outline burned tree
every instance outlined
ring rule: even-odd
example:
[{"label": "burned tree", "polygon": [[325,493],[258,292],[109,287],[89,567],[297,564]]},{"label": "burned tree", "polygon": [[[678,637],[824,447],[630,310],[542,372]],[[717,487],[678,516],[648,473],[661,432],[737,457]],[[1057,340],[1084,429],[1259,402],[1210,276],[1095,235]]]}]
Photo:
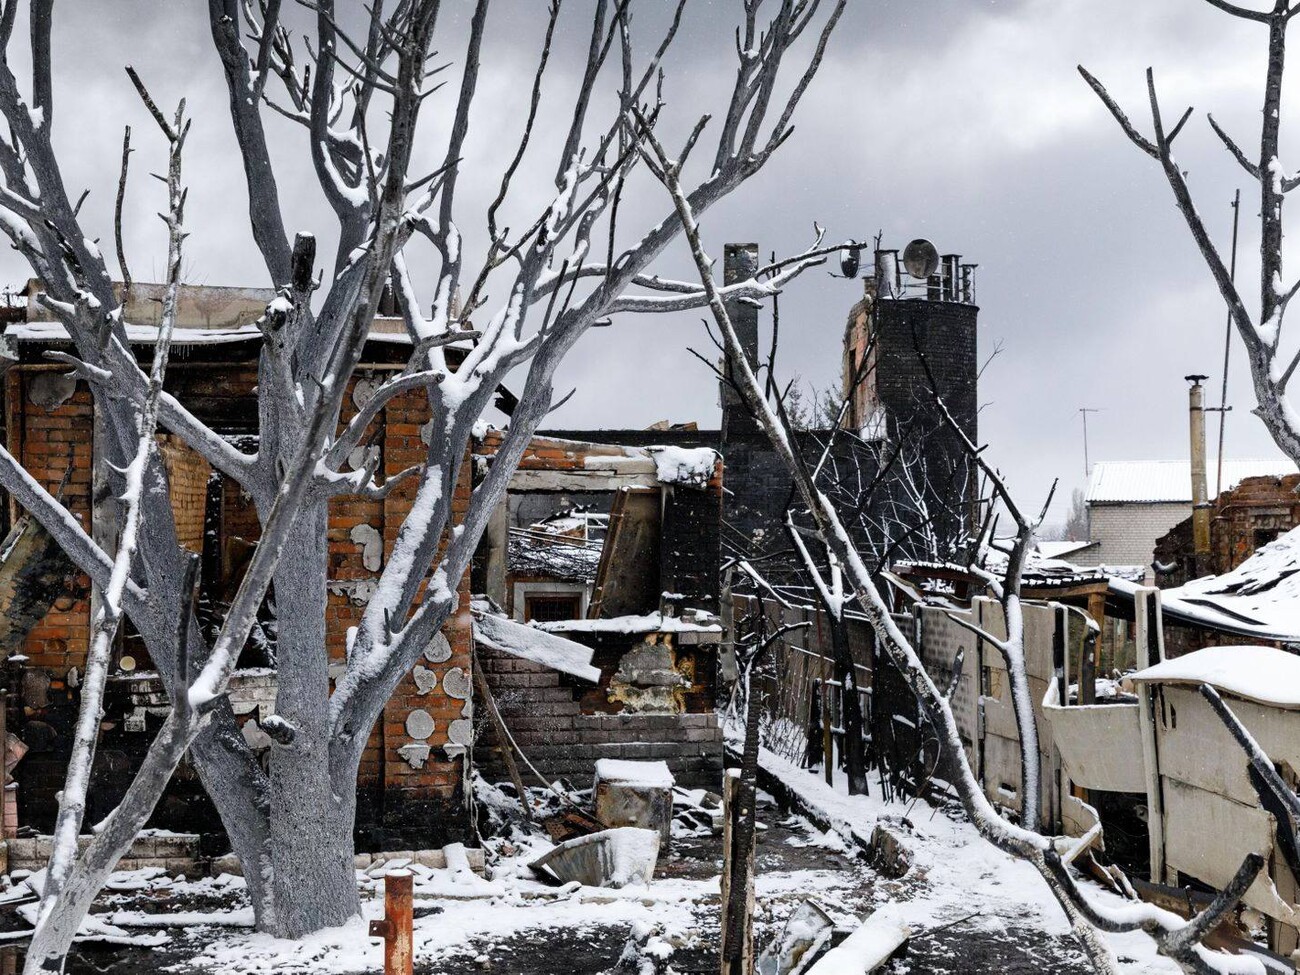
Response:
[{"label": "burned tree", "polygon": [[[712,264],[703,247],[696,213],[682,185],[680,163],[668,155],[657,135],[642,125],[654,171],[669,192],[688,240],[714,323],[722,337],[729,367],[746,402],[791,475],[815,536],[842,567],[857,607],[873,629],[884,653],[902,674],[940,736],[943,749],[955,757],[953,787],[977,832],[999,849],[1036,867],[1062,908],[1077,939],[1098,972],[1119,973],[1118,961],[1102,932],[1143,931],[1153,939],[1159,951],[1190,973],[1264,972],[1263,963],[1207,949],[1201,942],[1234,908],[1264,866],[1264,857],[1252,853],[1244,859],[1233,878],[1205,910],[1188,921],[1155,906],[1134,904],[1112,911],[1090,900],[1062,858],[1078,843],[1073,838],[1046,836],[1004,817],[990,802],[972,773],[947,696],[929,676],[912,641],[899,629],[864,558],[833,505],[809,477],[791,437],[789,426],[770,402],[747,359],[729,315],[724,295],[712,279]],[[1002,652],[1009,668],[1019,667],[1021,679],[1011,682],[1016,713],[1033,720],[1023,663],[1023,643],[1016,654],[1015,629],[1009,626]],[[1013,550],[1000,581],[1000,595],[1013,612],[1018,606],[1018,585],[1024,562]],[[1039,774],[1030,768],[1025,775],[1022,818],[1039,807]],[[1000,479],[971,443],[983,473],[1000,483]],[[1022,723],[1022,752],[1029,753]],[[1024,761],[1037,764],[1037,754],[1027,754]],[[997,491],[1004,501],[1009,495],[1004,486]],[[1015,516],[1023,532],[1023,519]]]},{"label": "burned tree", "polygon": [[1078,70],[1115,119],[1132,144],[1159,165],[1190,234],[1227,306],[1228,315],[1245,349],[1250,366],[1256,402],[1254,411],[1284,454],[1300,465],[1300,422],[1286,392],[1300,360],[1300,349],[1289,351],[1282,346],[1284,317],[1300,286],[1300,281],[1287,283],[1282,269],[1283,207],[1287,195],[1300,185],[1300,174],[1287,172],[1279,154],[1282,126],[1282,95],[1288,27],[1300,8],[1290,0],[1275,0],[1269,10],[1252,9],[1226,0],[1206,0],[1212,6],[1233,17],[1262,25],[1267,35],[1267,59],[1264,78],[1258,154],[1253,157],[1209,114],[1209,125],[1241,168],[1258,185],[1260,267],[1257,307],[1253,311],[1196,208],[1186,176],[1173,154],[1173,146],[1194,111],[1189,106],[1171,127],[1164,118],[1152,68],[1146,70],[1152,136],[1143,135],[1099,80],[1080,65]]},{"label": "burned tree", "polygon": [[[0,143],[0,227],[30,264],[77,353],[63,359],[90,386],[105,433],[105,477],[133,508],[134,537],[117,544],[118,561],[7,453],[0,451],[0,483],[44,525],[107,597],[101,628],[111,623],[113,594],[143,639],[174,705],[125,799],[44,903],[27,970],[56,970],[99,884],[147,819],[178,762],[188,749],[243,864],[258,928],[289,938],[342,922],[359,912],[351,852],[358,766],[370,730],[396,685],[429,646],[456,606],[456,586],[534,430],[554,405],[555,369],[587,329],[618,313],[666,312],[702,306],[708,295],[699,285],[653,277],[647,266],[682,230],[674,213],[644,228],[618,226],[619,201],[643,190],[645,133],[667,116],[662,60],[678,31],[685,0],[672,7],[666,29],[644,49],[633,34],[628,4],[596,0],[571,123],[557,131],[535,124],[562,5],[554,2],[532,79],[529,117],[501,168],[499,191],[485,215],[487,246],[472,254],[460,230],[464,150],[474,112],[490,2],[477,0],[459,64],[459,90],[446,115],[440,161],[430,173],[411,171],[421,122],[448,66],[431,63],[441,4],[432,0],[370,5],[357,35],[345,30],[332,0],[308,3],[315,24],[306,41],[289,34],[277,0],[209,0],[211,35],[229,90],[229,109],[247,185],[251,232],[277,295],[260,318],[257,451],[242,450],[207,427],[173,396],[156,388],[129,350],[121,297],[101,252],[82,230],[53,146],[51,2],[30,5],[32,74],[24,87],[9,56],[0,61],[0,108],[10,132]],[[762,21],[757,2],[743,3],[737,71],[706,173],[690,189],[691,206],[702,213],[760,170],[789,136],[794,113],[816,71],[846,1],[784,0]],[[252,563],[212,645],[190,613],[192,576],[177,540],[161,462],[147,442],[154,410],[159,423],[252,497],[263,532]],[[333,685],[324,653],[328,505],[341,497],[383,498],[398,485],[413,487],[414,499]],[[271,585],[278,619],[275,744],[265,773],[239,734],[225,690],[240,649]],[[307,159],[337,223],[339,246],[317,283],[315,237],[287,232],[263,118],[270,109],[302,126]],[[427,394],[433,419],[425,462],[384,480],[372,461],[350,470],[347,461],[386,402],[412,389]],[[406,367],[378,387],[357,416],[340,425],[341,402],[384,292],[393,284],[413,349]],[[472,431],[509,371],[526,371],[507,435],[458,524],[452,524],[452,497]],[[809,266],[817,255],[807,254],[730,287],[729,295],[759,298]],[[531,201],[514,188],[525,166],[554,174],[551,198]],[[19,0],[0,7],[0,49],[12,46]],[[601,119],[590,95],[608,77],[618,103]],[[427,242],[435,260],[422,269],[408,244]],[[177,156],[184,134],[179,121],[162,123]],[[76,788],[63,831],[75,821]]]}]

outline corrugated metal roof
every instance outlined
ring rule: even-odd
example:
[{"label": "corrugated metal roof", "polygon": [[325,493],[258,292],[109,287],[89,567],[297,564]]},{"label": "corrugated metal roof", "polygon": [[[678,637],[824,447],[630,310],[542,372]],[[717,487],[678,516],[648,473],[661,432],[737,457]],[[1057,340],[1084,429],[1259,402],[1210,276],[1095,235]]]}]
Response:
[{"label": "corrugated metal roof", "polygon": [[[1119,461],[1097,462],[1093,467],[1086,499],[1088,503],[1191,503],[1190,460],[1161,460],[1157,461]],[[1245,478],[1255,476],[1280,476],[1297,472],[1296,465],[1285,458],[1270,459],[1224,460],[1222,485],[1224,490],[1232,488]],[[1217,476],[1217,465],[1211,461],[1208,471],[1208,488],[1213,495]]]}]

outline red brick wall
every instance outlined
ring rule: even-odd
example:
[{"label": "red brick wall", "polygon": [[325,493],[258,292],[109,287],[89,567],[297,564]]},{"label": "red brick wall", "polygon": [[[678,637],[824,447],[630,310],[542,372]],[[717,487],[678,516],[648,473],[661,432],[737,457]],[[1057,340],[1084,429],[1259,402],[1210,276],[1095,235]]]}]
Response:
[{"label": "red brick wall", "polygon": [[[92,452],[92,407],[90,394],[84,384],[79,384],[69,400],[50,410],[30,403],[27,387],[30,381],[43,373],[52,374],[53,370],[11,368],[6,375],[6,408],[10,450],[38,482],[51,492],[57,492],[62,482],[62,500],[85,527],[89,528]],[[68,591],[56,600],[52,609],[30,633],[23,651],[30,659],[29,666],[48,668],[60,682],[72,666],[83,667],[89,639],[89,580],[82,575]],[[17,504],[10,499],[12,518],[18,515]]]},{"label": "red brick wall", "polygon": [[[470,665],[469,574],[459,584],[460,611],[443,629],[453,652],[446,662],[420,662],[437,676],[437,686],[422,695],[412,677],[405,677],[372,734],[358,776],[360,785],[383,785],[386,799],[450,800],[459,794],[462,764],[443,749],[452,722],[468,717],[466,702],[446,695],[443,682],[450,671],[460,667],[467,683]],[[9,447],[33,475],[52,492],[72,466],[63,494],[72,511],[88,525],[91,486],[92,414],[90,395],[82,383],[67,402],[49,411],[31,403],[26,386],[41,368],[14,367],[5,375]],[[330,506],[328,578],[331,584],[327,608],[327,637],[330,660],[344,660],[347,628],[357,624],[363,609],[367,583],[379,574],[364,567],[362,546],[351,539],[352,528],[365,523],[381,533],[386,559],[411,503],[416,482],[414,478],[381,501],[342,497]],[[72,666],[84,667],[89,627],[88,580],[82,578],[74,594],[61,598],[31,633],[24,649],[31,667],[48,669],[58,684]],[[168,386],[202,418],[236,418],[248,425],[256,370],[249,363],[176,370]],[[168,436],[164,449],[182,545],[201,550],[208,469],[200,458]],[[395,398],[375,423],[386,477],[425,459],[419,428],[429,417],[428,399],[420,392]],[[260,534],[253,505],[234,484],[227,484],[222,503],[223,567],[228,574],[237,551],[236,537],[252,544]],[[413,709],[425,709],[435,721],[428,760],[418,769],[398,754],[398,749],[412,741],[404,725]],[[455,521],[463,519],[470,493],[470,466],[464,464],[453,505]],[[343,423],[355,414],[354,385],[345,402]],[[376,371],[358,378],[382,380],[392,373]]]}]

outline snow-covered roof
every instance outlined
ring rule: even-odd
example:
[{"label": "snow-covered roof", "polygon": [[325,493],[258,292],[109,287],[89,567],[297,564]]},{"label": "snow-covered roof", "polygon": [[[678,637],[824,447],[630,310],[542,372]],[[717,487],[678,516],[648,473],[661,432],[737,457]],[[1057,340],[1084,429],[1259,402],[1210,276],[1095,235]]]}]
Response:
[{"label": "snow-covered roof", "polygon": [[[172,339],[173,345],[219,345],[250,341],[260,341],[262,335],[256,325],[217,328],[175,328]],[[35,321],[11,324],[2,334],[18,342],[46,343],[67,342],[71,339],[60,322]],[[150,345],[157,341],[159,330],[158,326],[126,324],[127,340],[133,344]],[[403,332],[383,331],[372,329],[367,340],[407,345],[411,344],[410,336]]]},{"label": "snow-covered roof", "polygon": [[[1133,503],[1190,503],[1192,499],[1190,460],[1149,460],[1145,461],[1102,461],[1093,465],[1086,500],[1090,504]],[[1231,489],[1248,476],[1278,476],[1297,473],[1296,464],[1281,458],[1265,459],[1223,460],[1223,490]],[[1209,479],[1212,490],[1217,477],[1217,465],[1210,463]]]},{"label": "snow-covered roof", "polygon": [[1208,684],[1220,691],[1244,699],[1289,710],[1300,710],[1300,656],[1271,647],[1246,645],[1209,647],[1163,662],[1139,672],[1132,677],[1135,682],[1194,684]]},{"label": "snow-covered roof", "polygon": [[1036,542],[1036,551],[1042,558],[1053,560],[1063,559],[1069,555],[1090,547],[1099,543],[1089,540],[1041,540]]},{"label": "snow-covered roof", "polygon": [[1300,528],[1296,528],[1260,548],[1236,568],[1223,575],[1204,577],[1162,592],[1162,602],[1167,615],[1182,617],[1187,621],[1265,639],[1291,642],[1300,640]]},{"label": "snow-covered roof", "polygon": [[[640,616],[626,616],[603,619],[564,620],[537,624],[538,628],[551,633],[597,633],[620,634],[665,633],[715,633],[720,635],[722,631],[721,623],[713,622],[717,618],[706,615],[695,619],[671,616],[665,616],[661,613],[656,612]],[[698,622],[702,619],[708,622]]]},{"label": "snow-covered roof", "polygon": [[[1081,567],[1064,560],[1047,558],[1039,550],[1028,553],[1021,580],[1026,587],[1063,587],[1103,583],[1114,577],[1140,579],[1145,571],[1141,566],[1106,565]],[[928,573],[949,573],[970,574],[969,566],[958,563],[911,560],[901,560],[894,563],[895,569],[901,572],[914,571],[921,575]],[[984,554],[982,568],[998,576],[1005,574],[1007,567],[1007,553],[990,547]],[[970,575],[971,581],[979,582],[974,575]]]},{"label": "snow-covered roof", "polygon": [[555,670],[596,683],[600,680],[600,671],[591,662],[594,650],[571,640],[544,631],[535,626],[521,624],[498,615],[476,609],[473,613],[473,635],[476,642],[501,652],[542,664]]}]

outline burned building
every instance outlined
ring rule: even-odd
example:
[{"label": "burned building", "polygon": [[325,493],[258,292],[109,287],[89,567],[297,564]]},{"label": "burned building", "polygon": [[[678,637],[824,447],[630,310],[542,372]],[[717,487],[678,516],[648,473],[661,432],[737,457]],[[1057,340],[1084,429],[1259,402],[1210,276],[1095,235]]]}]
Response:
[{"label": "burned building", "polygon": [[[5,641],[8,729],[24,743],[27,753],[14,769],[17,823],[46,832],[53,823],[79,701],[78,685],[91,633],[91,593],[88,579],[73,570],[11,498],[6,500],[13,547],[0,567],[17,591],[41,592],[18,613],[7,607]],[[463,766],[469,716],[468,695],[429,694],[408,675],[389,702],[369,741],[359,774],[358,833],[362,847],[379,847],[450,827],[452,833],[464,833]],[[113,531],[97,472],[95,424],[90,390],[43,354],[68,347],[66,332],[36,301],[28,301],[2,333],[10,364],[4,374],[5,445],[33,477],[62,500],[98,539]],[[258,431],[256,380],[261,334],[254,324],[275,294],[267,290],[187,286],[182,292],[166,386],[201,419],[232,442],[247,448]],[[215,624],[234,593],[261,530],[251,500],[172,434],[159,436],[180,543],[203,559],[199,617]],[[170,703],[144,646],[127,625],[114,650],[105,704],[105,720],[86,817],[95,822],[116,806]],[[330,658],[343,661],[347,628],[357,623],[383,558],[410,506],[414,485],[403,485],[382,500],[343,497],[331,504],[328,538],[330,553],[326,639]],[[258,751],[270,746],[262,725],[276,708],[273,598],[241,657],[230,695],[245,738]],[[376,419],[367,450],[379,452],[382,469],[394,472],[420,462],[426,452],[420,429],[429,419],[427,397],[415,391],[395,397]],[[354,414],[385,375],[404,368],[410,344],[400,319],[380,318],[372,325],[361,366],[351,380],[342,420]],[[183,763],[150,825],[179,831],[220,834],[220,823],[192,768]],[[435,666],[438,685],[457,686],[447,675],[468,673],[470,657],[469,579],[461,581],[462,611],[444,627],[445,655]],[[129,341],[146,365],[157,334],[155,288],[137,283],[126,304]],[[469,490],[467,471],[455,505],[463,513]],[[407,729],[429,727],[433,730],[417,741]]]},{"label": "burned building", "polygon": [[[513,743],[546,777],[569,776],[580,782],[601,758],[664,760],[679,780],[714,786],[722,770],[722,736],[715,711],[718,651],[723,635],[718,616],[723,464],[713,449],[662,444],[628,447],[549,437],[534,437],[511,480],[507,497],[482,540],[475,567],[474,589],[516,621],[591,648],[589,679],[560,671],[539,659],[519,659],[478,641],[477,659]],[[504,779],[508,747],[494,731],[475,757],[489,778]],[[489,430],[475,445],[476,469],[489,462],[501,443],[501,433]]]},{"label": "burned building", "polygon": [[[567,502],[533,517],[526,504],[502,511],[489,536],[481,588],[522,621],[585,621],[589,608],[616,617],[637,614],[638,624],[573,637],[515,624],[493,605],[471,600],[471,572],[458,581],[459,609],[386,704],[359,765],[356,830],[359,850],[414,849],[472,836],[466,775],[474,760],[474,658],[477,639],[484,669],[535,694],[527,714],[555,718],[563,706],[599,718],[574,731],[566,757],[618,755],[649,749],[684,770],[720,770],[721,742],[712,708],[716,620],[721,466],[712,450],[695,453],[670,446],[640,452],[588,444],[577,450],[538,440],[529,449],[512,500],[538,499],[537,477],[577,493],[615,501],[613,516],[555,515]],[[51,830],[66,769],[91,631],[92,588],[35,521],[4,497],[8,536],[0,555],[0,665],[3,669],[5,762],[15,787],[7,789],[3,838]],[[64,502],[95,536],[111,544],[113,528],[97,461],[94,410],[89,388],[45,356],[70,344],[66,334],[33,300],[12,308],[4,325],[4,444],[34,478]],[[257,289],[186,287],[182,291],[166,387],[202,421],[243,450],[255,449],[259,411],[255,390],[262,336],[255,323],[275,294]],[[261,534],[251,499],[172,434],[158,434],[179,541],[202,560],[199,619],[218,627]],[[330,505],[325,649],[341,673],[349,628],[357,624],[413,500],[413,480],[380,497],[339,497]],[[95,822],[117,805],[171,703],[141,641],[127,624],[114,648],[87,816]],[[264,760],[271,743],[264,727],[277,708],[276,617],[273,592],[238,662],[229,693],[243,737]],[[390,476],[420,463],[427,454],[430,419],[428,397],[416,388],[385,402],[352,466],[374,463]],[[183,762],[151,821],[150,827],[203,836],[207,854],[224,852],[223,828],[192,767]],[[351,378],[341,420],[347,423],[388,375],[405,368],[411,344],[401,319],[381,315],[372,325],[360,366]],[[126,304],[128,341],[146,364],[157,336],[155,288],[137,284]],[[490,461],[500,437],[489,432],[467,455],[454,495],[453,522],[463,517],[476,476]],[[563,743],[550,726],[541,733],[547,743]],[[521,721],[519,741],[537,741]],[[564,546],[567,557],[554,558],[547,546]]]},{"label": "burned building", "polygon": [[[796,432],[796,443],[812,470],[826,453],[818,481],[833,499],[859,511],[850,523],[864,552],[925,559],[958,557],[974,516],[974,485],[961,436],[944,421],[935,400],[939,395],[967,438],[978,439],[978,307],[974,302],[974,267],[952,254],[941,259],[934,273],[912,262],[912,272],[901,268],[898,251],[880,250],[861,281],[864,296],[851,307],[845,329],[842,356],[844,410],[840,424],[822,423]],[[793,490],[789,473],[733,387],[725,379],[720,385],[722,420],[720,429],[672,428],[668,434],[676,444],[713,447],[723,455],[726,471],[723,525],[724,553],[752,555],[787,548],[784,523]],[[727,306],[742,348],[756,371],[766,360],[768,334],[757,304],[735,301]],[[663,440],[664,430],[602,430],[553,430],[556,437],[644,446]],[[750,279],[759,268],[758,244],[728,244],[725,251],[724,284]]]}]

